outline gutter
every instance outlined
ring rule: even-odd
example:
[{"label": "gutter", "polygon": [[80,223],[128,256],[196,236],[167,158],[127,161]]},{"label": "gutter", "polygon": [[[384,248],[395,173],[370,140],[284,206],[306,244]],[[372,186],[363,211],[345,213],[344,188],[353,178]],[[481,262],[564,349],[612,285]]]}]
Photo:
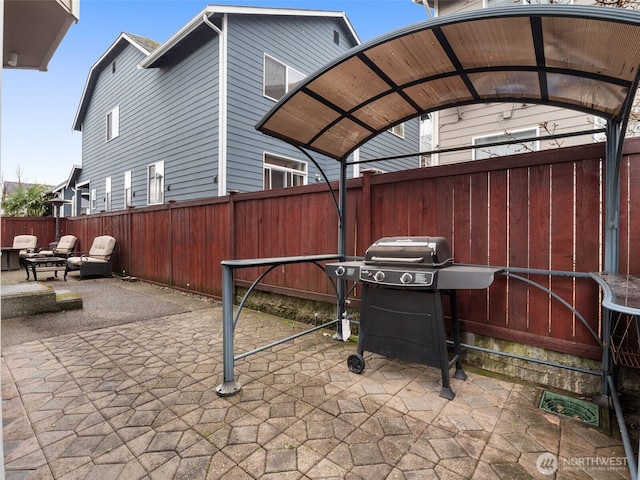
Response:
[{"label": "gutter", "polygon": [[218,196],[222,196],[226,195],[227,177],[227,156],[228,134],[227,120],[228,102],[228,97],[227,92],[228,88],[227,77],[228,66],[227,55],[227,35],[225,34],[228,16],[225,13],[222,17],[223,30],[220,29],[210,21],[208,16],[205,12],[202,17],[202,21],[209,27],[217,33],[219,37],[219,52],[218,57],[219,61],[218,116],[219,139],[218,140],[218,173],[214,180],[218,186]]}]

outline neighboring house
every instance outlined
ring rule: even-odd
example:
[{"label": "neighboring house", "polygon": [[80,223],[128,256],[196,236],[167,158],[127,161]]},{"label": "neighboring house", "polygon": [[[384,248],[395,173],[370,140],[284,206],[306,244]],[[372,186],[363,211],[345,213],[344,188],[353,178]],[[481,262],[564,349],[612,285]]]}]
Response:
[{"label": "neighboring house", "polygon": [[[82,212],[81,198],[89,202],[89,213],[165,203],[170,200],[185,200],[224,195],[231,191],[251,191],[301,185],[321,180],[320,171],[301,151],[279,140],[264,135],[255,129],[256,124],[297,82],[358,44],[359,40],[344,12],[224,6],[208,6],[162,45],[137,35],[123,33],[91,68],[73,125],[74,129],[82,132],[82,169],[75,183],[76,190],[74,212]],[[419,123],[416,119],[380,136],[354,154],[363,160],[419,150]],[[418,157],[374,165],[377,169],[394,170],[419,166]],[[314,157],[331,178],[337,180],[339,164],[333,160]],[[350,176],[359,176],[359,166],[352,166]]]},{"label": "neighboring house", "polygon": [[5,198],[14,192],[21,188],[28,189],[42,184],[35,183],[31,183],[8,181],[3,181],[1,186],[2,194],[2,200],[5,200]]},{"label": "neighboring house", "polygon": [[[475,104],[435,112],[430,115],[431,123],[431,147],[435,150],[477,145],[479,147],[447,153],[434,154],[426,163],[433,165],[454,163],[502,155],[538,150],[558,148],[604,140],[604,134],[592,133],[585,135],[556,139],[541,139],[536,141],[489,147],[481,145],[486,143],[522,139],[553,134],[563,134],[604,128],[605,122],[600,118],[580,112],[547,105],[540,105],[524,102],[509,102],[507,103]],[[502,7],[519,8],[520,5],[539,3],[570,3],[586,5],[594,5],[593,0],[560,0],[552,2],[540,0],[441,0],[434,0],[433,6],[438,17],[476,9]]]},{"label": "neighboring house", "polygon": [[67,201],[68,203],[61,205],[58,216],[61,217],[65,217],[76,216],[84,213],[88,213],[89,202],[88,199],[82,199],[81,209],[77,211],[77,205],[73,202],[75,193],[75,185],[82,169],[80,165],[74,165],[66,181],[52,188],[50,192],[54,194],[55,198],[60,198]]}]

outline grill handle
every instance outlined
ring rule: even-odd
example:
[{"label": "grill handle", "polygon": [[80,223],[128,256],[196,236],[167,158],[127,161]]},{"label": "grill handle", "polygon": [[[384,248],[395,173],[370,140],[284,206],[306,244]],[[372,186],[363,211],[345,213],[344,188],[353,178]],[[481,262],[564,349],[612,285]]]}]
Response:
[{"label": "grill handle", "polygon": [[405,258],[389,257],[384,257],[372,256],[371,261],[379,262],[392,263],[420,263],[424,261],[424,257]]}]

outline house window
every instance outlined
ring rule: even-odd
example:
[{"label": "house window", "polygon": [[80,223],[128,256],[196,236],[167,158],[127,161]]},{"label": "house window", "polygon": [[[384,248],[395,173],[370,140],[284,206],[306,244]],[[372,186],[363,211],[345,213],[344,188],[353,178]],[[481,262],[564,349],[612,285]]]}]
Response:
[{"label": "house window", "polygon": [[533,138],[538,136],[538,128],[532,128],[523,130],[506,132],[502,133],[477,137],[473,137],[472,141],[474,146],[479,146],[473,150],[473,160],[530,152],[539,150],[539,141],[530,141],[494,146],[485,146],[488,144],[499,142]]},{"label": "house window", "polygon": [[107,177],[105,180],[105,211],[110,211],[111,209],[111,177]]},{"label": "house window", "polygon": [[126,208],[132,205],[132,200],[131,177],[131,171],[126,171],[124,177],[124,207]]},{"label": "house window", "polygon": [[158,162],[148,166],[148,193],[147,191],[148,204],[158,204],[163,203],[164,177],[164,162]]},{"label": "house window", "polygon": [[391,133],[403,139],[404,139],[404,123],[402,123],[395,126],[388,130],[391,132]]},{"label": "house window", "polygon": [[90,201],[90,206],[91,210],[96,210],[97,208],[97,189],[93,188],[92,190],[91,188]]},{"label": "house window", "polygon": [[264,189],[266,190],[296,186],[305,185],[307,182],[307,167],[306,163],[295,160],[277,156],[270,154],[265,154],[264,161]]},{"label": "house window", "polygon": [[118,136],[119,136],[119,105],[106,114],[106,142],[110,141]]},{"label": "house window", "polygon": [[283,97],[289,91],[299,82],[305,78],[303,74],[265,54],[264,57],[264,96],[276,101]]},{"label": "house window", "polygon": [[[74,216],[86,214],[90,214],[91,210],[91,199],[90,182],[85,182],[80,184],[76,184],[75,193],[74,203],[72,207],[72,216]],[[78,196],[79,198],[79,204],[78,201]]]}]

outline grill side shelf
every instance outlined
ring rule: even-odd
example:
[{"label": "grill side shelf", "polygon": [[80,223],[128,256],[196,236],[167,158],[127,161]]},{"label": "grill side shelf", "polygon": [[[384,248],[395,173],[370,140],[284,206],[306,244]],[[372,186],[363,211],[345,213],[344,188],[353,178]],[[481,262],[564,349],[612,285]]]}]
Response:
[{"label": "grill side shelf", "polygon": [[487,288],[493,283],[495,274],[503,270],[503,267],[496,267],[464,265],[454,265],[438,270],[438,288],[445,290],[470,289],[483,289]]}]

